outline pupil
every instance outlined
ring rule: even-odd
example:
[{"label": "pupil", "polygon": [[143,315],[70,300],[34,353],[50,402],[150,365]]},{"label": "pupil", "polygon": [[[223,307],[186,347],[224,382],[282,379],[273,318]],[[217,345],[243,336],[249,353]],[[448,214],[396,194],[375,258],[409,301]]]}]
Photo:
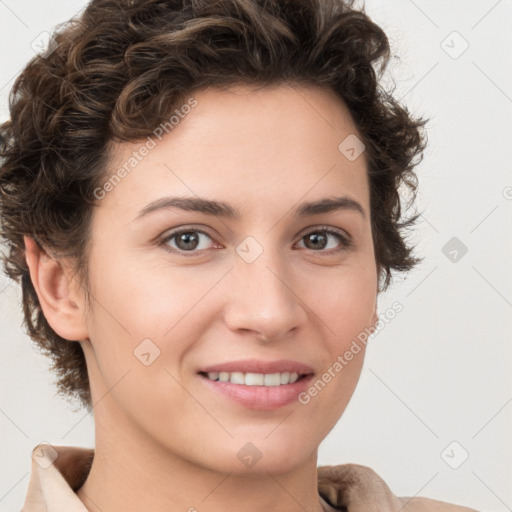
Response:
[{"label": "pupil", "polygon": [[[325,242],[325,235],[323,234],[312,234],[307,237],[307,241],[306,245],[308,246],[308,242],[312,240],[313,242],[312,247],[307,247],[310,248],[317,248],[320,246],[318,245],[323,246],[322,242]],[[321,241],[320,242],[320,243],[317,242]]]},{"label": "pupil", "polygon": [[182,247],[179,248],[186,249],[194,249],[197,245],[198,239],[197,234],[194,234],[190,232],[186,233],[182,233],[179,237],[178,240],[180,243],[183,242]]}]

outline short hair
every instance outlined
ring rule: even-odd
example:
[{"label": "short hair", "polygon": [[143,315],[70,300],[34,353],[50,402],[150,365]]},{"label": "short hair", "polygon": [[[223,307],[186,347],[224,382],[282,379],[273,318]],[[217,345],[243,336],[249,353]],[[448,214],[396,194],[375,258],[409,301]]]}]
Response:
[{"label": "short hair", "polygon": [[195,90],[239,84],[265,86],[277,85],[318,86],[332,91],[347,106],[364,144],[369,182],[372,236],[381,292],[387,288],[394,272],[406,272],[423,259],[415,256],[406,235],[420,214],[405,217],[402,187],[409,197],[407,209],[414,205],[418,180],[414,168],[422,159],[426,144],[425,119],[413,117],[380,83],[390,58],[390,46],[385,32],[349,0],[92,0],[80,15],[56,28],[46,53],[35,56],[18,75],[9,96],[10,119],[0,126],[0,197],[1,239],[7,249],[2,259],[5,274],[21,283],[24,321],[29,336],[51,361],[59,395],[77,399],[90,411],[92,407],[86,363],[81,344],[58,336],[45,319],[25,259],[24,234],[34,238],[41,247],[73,262],[73,269],[87,294],[90,229],[93,209],[98,202],[94,191],[104,183],[109,163],[111,142],[138,141],[150,135]]}]

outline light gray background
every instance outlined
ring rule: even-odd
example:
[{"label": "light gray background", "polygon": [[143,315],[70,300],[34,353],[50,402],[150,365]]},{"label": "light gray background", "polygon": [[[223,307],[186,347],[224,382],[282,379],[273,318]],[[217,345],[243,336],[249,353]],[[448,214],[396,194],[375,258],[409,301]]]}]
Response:
[{"label": "light gray background", "polygon": [[[397,299],[405,309],[370,341],[360,384],[344,416],[320,447],[319,465],[355,462],[373,467],[399,496],[421,495],[496,512],[512,509],[512,385],[510,380],[512,315],[511,243],[512,179],[510,168],[512,148],[511,114],[512,110],[512,2],[508,0],[459,0],[455,1],[397,0],[384,2],[366,1],[367,13],[388,32],[394,53],[400,56],[390,70],[397,83],[396,93],[412,111],[432,117],[428,127],[429,147],[420,166],[420,207],[424,213],[414,238],[426,260],[404,280],[400,280],[380,299],[381,314]],[[73,413],[67,403],[56,396],[46,360],[35,352],[21,327],[20,291],[3,276],[0,280],[0,425],[1,431],[0,510],[20,510],[28,484],[31,450],[38,442],[94,446],[93,418],[81,411]],[[25,0],[0,0],[0,118],[6,119],[6,95],[20,69],[33,56],[32,41],[85,6],[85,2],[76,0],[54,0],[42,3]],[[456,262],[450,261],[442,249],[454,236],[469,249],[463,257],[458,249]],[[452,469],[446,461],[455,466],[467,451],[469,458],[457,469]],[[469,46],[460,56],[465,40]]]}]

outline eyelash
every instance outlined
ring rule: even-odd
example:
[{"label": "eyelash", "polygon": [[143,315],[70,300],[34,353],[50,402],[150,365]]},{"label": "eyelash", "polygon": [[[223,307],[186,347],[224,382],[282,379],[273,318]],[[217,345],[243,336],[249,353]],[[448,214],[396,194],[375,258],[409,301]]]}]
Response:
[{"label": "eyelash", "polygon": [[[341,242],[342,246],[340,249],[322,250],[314,251],[316,250],[308,249],[312,252],[321,254],[323,253],[329,255],[346,252],[352,245],[352,240],[338,231],[326,226],[320,226],[304,234],[300,239],[301,240],[308,235],[313,234],[333,235]],[[211,236],[205,231],[195,228],[186,228],[173,231],[166,236],[160,241],[159,245],[162,245],[165,250],[171,253],[181,255],[187,257],[196,257],[207,250],[195,250],[187,251],[171,248],[166,244],[179,235],[185,233],[198,233],[206,235],[213,240]]]}]

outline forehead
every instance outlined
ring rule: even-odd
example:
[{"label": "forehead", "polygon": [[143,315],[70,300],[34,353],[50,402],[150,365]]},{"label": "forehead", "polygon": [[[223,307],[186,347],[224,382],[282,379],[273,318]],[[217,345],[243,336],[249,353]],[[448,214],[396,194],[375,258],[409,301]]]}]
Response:
[{"label": "forehead", "polygon": [[[367,173],[364,153],[356,159],[350,159],[340,150],[347,138],[356,137],[361,138],[346,106],[332,91],[322,88],[285,85],[266,87],[238,85],[227,88],[211,88],[197,91],[186,98],[184,105],[194,105],[186,108],[177,107],[173,120],[166,128],[142,142],[113,144],[108,175],[112,175],[124,167],[124,176],[106,196],[102,202],[104,206],[113,206],[131,212],[166,193],[212,197],[221,200],[229,197],[242,206],[253,198],[256,204],[262,201],[297,201],[306,194],[310,197],[338,192],[356,196],[360,202],[367,202]],[[151,138],[153,146],[140,158],[141,151]],[[135,166],[127,165],[132,160]]]},{"label": "forehead", "polygon": [[[271,146],[278,142],[293,145],[293,141],[307,137],[313,142],[317,136],[335,143],[342,133],[357,133],[357,129],[350,113],[344,102],[331,89],[314,86],[307,87],[288,84],[269,86],[233,85],[226,88],[213,87],[197,91],[193,96],[197,103],[192,112],[179,122],[180,131],[194,128],[205,133],[209,131],[206,141],[213,140],[217,143],[243,142],[246,147],[259,143]],[[276,140],[276,132],[281,136]]]}]

